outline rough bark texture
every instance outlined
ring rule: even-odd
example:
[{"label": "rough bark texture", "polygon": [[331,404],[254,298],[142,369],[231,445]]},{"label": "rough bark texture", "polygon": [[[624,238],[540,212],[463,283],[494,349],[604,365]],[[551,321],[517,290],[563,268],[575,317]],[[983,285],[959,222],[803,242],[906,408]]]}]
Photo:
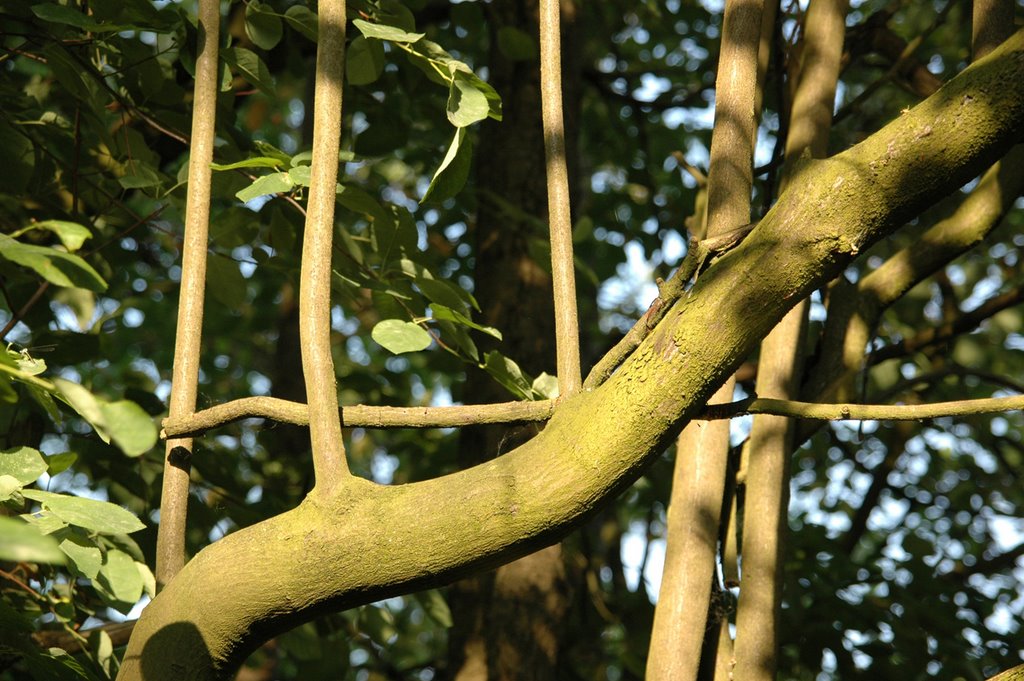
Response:
[{"label": "rough bark texture", "polygon": [[[483,310],[483,323],[501,329],[505,339],[496,347],[532,375],[555,372],[554,311],[550,272],[531,255],[530,239],[545,239],[547,214],[544,147],[540,110],[540,75],[538,61],[511,61],[494,48],[488,63],[492,65],[490,80],[506,104],[502,123],[489,121],[482,126],[476,174],[479,205],[475,226],[476,253],[476,296]],[[506,679],[542,680],[555,678],[569,592],[560,546],[554,545],[490,573],[456,583],[448,592],[455,625],[449,634],[449,677],[463,681]],[[511,429],[503,426],[479,426],[463,429],[460,442],[460,463],[466,468],[515,447],[539,432],[539,426],[527,425]],[[487,5],[491,44],[497,46],[496,31],[510,25],[530,35],[538,35],[536,0]],[[494,403],[509,399],[508,393],[483,371],[470,370],[465,387],[466,399],[478,403]],[[571,88],[566,94],[571,131],[578,92]],[[565,67],[574,68],[572,41],[567,40]],[[572,12],[565,17],[565,31],[572,33]],[[565,82],[577,82],[579,78],[567,77]],[[494,346],[480,346],[483,353]]]},{"label": "rough bark texture", "polygon": [[858,254],[936,200],[978,174],[1024,133],[1024,30],[934,95],[851,150],[815,165],[781,199],[745,241],[702,275],[689,296],[678,302],[638,350],[605,385],[562,402],[545,431],[512,452],[456,474],[414,484],[382,487],[359,479],[337,496],[314,492],[296,509],[232,534],[199,552],[149,605],[135,629],[118,678],[150,681],[228,678],[248,652],[273,635],[323,613],[451,581],[517,558],[561,538],[629,485],[653,461],[709,396],[795,303],[835,276]]}]

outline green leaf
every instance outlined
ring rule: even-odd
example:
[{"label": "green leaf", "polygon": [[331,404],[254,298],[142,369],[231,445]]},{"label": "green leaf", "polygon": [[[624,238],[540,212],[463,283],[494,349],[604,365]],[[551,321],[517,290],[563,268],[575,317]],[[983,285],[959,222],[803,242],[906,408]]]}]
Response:
[{"label": "green leaf", "polygon": [[255,45],[265,50],[270,50],[279,43],[283,35],[283,31],[281,18],[256,0],[252,0],[246,5],[245,18],[245,31]]},{"label": "green leaf", "polygon": [[305,186],[307,187],[311,185],[311,165],[297,165],[290,168],[287,172],[289,178],[296,186]]},{"label": "green leaf", "polygon": [[22,485],[28,485],[34,483],[42,474],[47,472],[47,464],[40,452],[32,448],[23,446],[9,449],[0,452],[0,475],[8,475],[13,477]]},{"label": "green leaf", "polygon": [[307,7],[302,5],[297,5],[289,8],[285,13],[285,19],[292,28],[314,42],[318,42],[318,16]]},{"label": "green leaf", "polygon": [[502,334],[497,329],[477,324],[468,317],[444,305],[434,303],[429,306],[435,319],[453,322],[469,327],[487,334],[499,340],[502,340]]},{"label": "green leaf", "polygon": [[[459,70],[455,65],[462,64],[461,70],[470,70],[467,66],[456,60],[438,44],[424,38],[416,43],[414,52],[406,55],[409,61],[417,68],[432,82],[448,87],[454,70]],[[437,71],[440,63],[442,72]]]},{"label": "green leaf", "polygon": [[142,30],[144,28],[130,24],[108,24],[96,21],[93,17],[70,7],[53,4],[38,4],[32,6],[32,12],[40,19],[53,23],[64,24],[92,32],[118,32],[130,30]]},{"label": "green leaf", "polygon": [[230,310],[237,310],[245,303],[247,295],[247,283],[239,268],[239,264],[234,260],[215,253],[208,258],[207,268],[208,288],[212,297],[223,306]]},{"label": "green leaf", "polygon": [[337,191],[337,199],[340,204],[347,209],[370,218],[373,222],[389,223],[393,220],[391,214],[385,210],[378,200],[367,192],[357,187],[349,185],[343,185]]},{"label": "green leaf", "polygon": [[365,85],[376,81],[384,70],[384,50],[380,41],[368,40],[362,36],[357,36],[349,46],[346,58],[346,79],[353,85]]},{"label": "green leaf", "polygon": [[60,548],[80,574],[90,579],[94,579],[98,574],[103,562],[101,550],[92,540],[73,533],[60,542]]},{"label": "green leaf", "polygon": [[559,395],[559,387],[557,377],[550,375],[543,371],[532,383],[532,390],[543,399],[556,399]]},{"label": "green leaf", "polygon": [[430,589],[432,590],[418,593],[416,596],[428,616],[441,626],[445,628],[451,628],[453,625],[452,615],[445,599],[437,589]]},{"label": "green leaf", "polygon": [[45,458],[48,468],[47,474],[52,477],[68,469],[77,461],[78,455],[70,451],[49,455]]},{"label": "green leaf", "polygon": [[62,379],[54,379],[54,383],[67,403],[92,426],[101,439],[109,444],[112,440],[127,456],[137,456],[152,448],[155,444],[158,436],[157,428],[148,414],[133,402],[127,401],[108,402],[94,395],[81,385]]},{"label": "green leaf", "polygon": [[290,155],[272,144],[263,140],[254,140],[253,144],[258,152],[264,157],[275,158],[281,162],[281,165],[290,165],[292,158]]},{"label": "green leaf", "polygon": [[486,94],[478,88],[475,81],[466,72],[456,71],[450,86],[447,104],[447,116],[450,123],[457,127],[464,127],[487,118],[490,108]]},{"label": "green leaf", "polygon": [[79,330],[88,331],[96,311],[96,297],[93,292],[82,288],[59,288],[53,295],[54,301],[67,305],[74,313]]},{"label": "green leaf", "polygon": [[515,61],[524,61],[537,60],[539,53],[537,42],[531,35],[513,26],[502,26],[497,33],[497,41],[499,50],[509,59]]},{"label": "green leaf", "polygon": [[394,257],[417,252],[418,231],[409,211],[403,207],[389,205],[385,208],[390,210],[390,220],[374,220],[372,227],[372,239],[382,260],[387,263]]},{"label": "green leaf", "polygon": [[241,201],[246,202],[264,195],[282,193],[291,191],[294,186],[294,182],[287,172],[279,172],[257,178],[252,184],[236,193],[236,197]]},{"label": "green leaf", "polygon": [[475,363],[479,363],[479,350],[465,327],[451,322],[439,321],[438,325],[446,341],[453,341],[455,346],[462,352],[464,356]]},{"label": "green leaf", "polygon": [[18,352],[8,350],[8,356],[12,358],[19,371],[30,376],[38,376],[46,371],[46,362],[40,359],[31,357],[28,351],[23,350]]},{"label": "green leaf", "polygon": [[89,637],[89,644],[93,651],[97,663],[103,671],[108,677],[112,677],[117,670],[114,666],[115,660],[113,654],[114,648],[112,640],[109,634],[104,629],[97,629],[92,632]]},{"label": "green leaf", "polygon": [[251,84],[270,96],[274,96],[275,89],[272,77],[264,62],[253,51],[240,47],[226,48],[221,51],[225,61]]},{"label": "green leaf", "polygon": [[152,167],[142,162],[134,162],[130,164],[128,172],[124,175],[118,178],[118,183],[125,189],[141,189],[160,186],[164,181],[160,174]]},{"label": "green leaf", "polygon": [[135,566],[140,576],[143,586],[144,592],[152,598],[156,596],[156,581],[154,575],[148,566],[136,559],[135,562]]},{"label": "green leaf", "polygon": [[74,525],[100,534],[114,534],[131,533],[142,529],[146,526],[132,513],[112,503],[91,499],[47,492],[40,490],[31,489],[22,491],[25,497],[40,502],[44,507],[67,524]]},{"label": "green leaf", "polygon": [[415,31],[415,17],[409,5],[418,5],[417,9],[422,8],[423,0],[415,0],[411,2],[404,0],[379,0],[375,3],[377,6],[374,15],[378,23],[399,28],[408,31]]},{"label": "green leaf", "polygon": [[20,503],[20,490],[26,485],[13,476],[8,474],[0,474],[0,502],[9,500],[13,498],[16,502]]},{"label": "green leaf", "polygon": [[47,281],[58,286],[85,288],[94,291],[104,291],[108,285],[91,266],[78,256],[51,248],[21,243],[6,235],[0,233],[0,256],[4,259],[30,269]]},{"label": "green leaf", "polygon": [[64,564],[66,560],[65,556],[61,551],[57,541],[52,537],[41,534],[37,528],[23,521],[14,518],[0,517],[0,560],[14,562],[22,562],[56,564]]},{"label": "green leaf", "polygon": [[56,220],[45,220],[37,223],[33,225],[34,228],[47,230],[56,234],[66,249],[70,252],[76,251],[81,247],[85,240],[89,239],[92,235],[90,230],[86,227],[80,224],[66,221]]},{"label": "green leaf", "polygon": [[395,354],[425,350],[431,343],[431,336],[421,327],[417,323],[403,321],[395,319],[390,319],[379,322],[373,329],[371,335],[376,342],[386,349]]},{"label": "green leaf", "polygon": [[284,166],[285,162],[278,158],[266,156],[259,156],[228,164],[210,163],[211,170],[222,171],[233,170],[243,168],[278,168]]},{"label": "green leaf", "polygon": [[458,288],[449,281],[430,278],[416,278],[415,283],[420,290],[431,302],[436,303],[461,313],[467,309],[467,305],[458,292]]},{"label": "green leaf", "polygon": [[487,116],[498,121],[502,121],[502,104],[500,96],[494,88],[489,84],[470,71],[467,66],[467,70],[460,70],[452,74],[457,78],[466,81],[487,100],[488,107]]},{"label": "green leaf", "polygon": [[485,370],[500,384],[520,399],[532,400],[533,396],[532,386],[516,363],[512,360],[502,355],[497,351],[490,351],[485,356]]},{"label": "green leaf", "polygon": [[76,98],[88,102],[93,99],[95,84],[87,78],[85,70],[70,55],[67,49],[61,43],[50,43],[42,51],[47,61],[47,65],[59,83],[72,95]]},{"label": "green leaf", "polygon": [[61,395],[70,406],[92,426],[103,441],[109,443],[110,439],[103,424],[103,416],[100,401],[89,391],[80,385],[73,382],[58,378],[53,381]]},{"label": "green leaf", "polygon": [[36,385],[28,384],[25,387],[30,395],[44,410],[54,422],[59,424],[62,420],[60,412],[55,402],[52,394],[41,387]]},{"label": "green leaf", "polygon": [[51,511],[45,509],[32,513],[18,516],[37,529],[40,534],[49,535],[69,527],[67,523]]},{"label": "green leaf", "polygon": [[424,203],[430,200],[440,203],[452,197],[460,191],[468,178],[472,156],[472,144],[466,133],[466,128],[458,128],[444,159],[432,178],[430,183],[420,203]]},{"label": "green leaf", "polygon": [[129,609],[141,598],[144,585],[140,574],[131,556],[117,549],[109,549],[96,581],[100,591],[109,597],[115,603],[115,607]]},{"label": "green leaf", "polygon": [[360,19],[356,19],[352,22],[360,31],[364,37],[400,43],[414,43],[424,37],[426,34],[410,32],[397,27],[380,24],[376,24]]},{"label": "green leaf", "polygon": [[105,427],[114,443],[128,456],[133,457],[139,456],[147,452],[156,445],[158,438],[158,430],[151,417],[137,403],[127,400],[103,403],[101,407]]}]

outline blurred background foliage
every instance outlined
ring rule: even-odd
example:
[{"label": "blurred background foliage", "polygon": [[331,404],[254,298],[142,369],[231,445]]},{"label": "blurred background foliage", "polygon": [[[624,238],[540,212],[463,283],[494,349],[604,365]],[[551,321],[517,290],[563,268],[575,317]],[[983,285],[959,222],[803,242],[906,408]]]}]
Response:
[{"label": "blurred background foliage", "polygon": [[[38,271],[5,260],[0,275],[0,327],[10,350],[46,361],[48,377],[74,380],[106,400],[133,400],[157,422],[169,395],[195,43],[195,3],[142,0],[0,1],[0,167],[0,233],[13,235],[34,223],[54,219],[85,225],[91,234],[79,254],[108,284],[102,291],[45,284]],[[844,424],[819,429],[795,455],[780,675],[791,679],[980,678],[1021,661],[1022,445],[1020,413],[914,424]],[[473,172],[420,203],[453,137],[445,111],[449,91],[395,42],[367,40],[350,24],[342,163],[345,192],[339,209],[333,342],[342,404],[425,405],[478,402],[463,386],[484,357],[475,346],[487,335],[474,326],[474,219],[481,201],[495,201],[513,224],[523,222],[520,208],[479,190]],[[695,214],[710,142],[722,3],[610,0],[577,6],[574,86],[578,88],[576,242],[585,363],[592,363],[632,324],[685,252],[687,219]],[[235,195],[272,170],[289,169],[309,146],[316,7],[292,0],[225,2],[224,58],[215,159],[222,166],[258,157],[278,159],[280,166],[215,172],[200,408],[251,394],[302,398],[297,331],[297,287],[304,193],[301,184],[242,203]],[[1020,258],[1024,215],[1019,202],[1000,229],[891,307],[877,328],[858,396],[868,402],[953,400],[1021,392]],[[577,578],[562,663],[566,679],[640,679],[656,594],[673,452],[667,452],[644,477],[563,546]],[[969,2],[852,2],[832,150],[847,149],[964,68],[969,58]],[[240,678],[432,679],[445,676],[449,613],[441,591],[399,598],[320,619],[271,642],[254,656]],[[226,426],[197,441],[187,541],[191,554],[225,534],[297,505],[312,484],[307,438],[297,429],[252,421]],[[7,558],[0,565],[0,678],[102,678],[116,669],[116,639],[88,638],[85,656],[25,652],[25,636],[50,631],[76,632],[123,619],[132,605],[113,602],[81,570]],[[0,403],[0,448],[31,447],[51,456],[73,452],[73,464],[39,478],[38,488],[112,501],[142,518],[146,528],[131,535],[140,559],[153,566],[163,447],[130,459],[67,410],[57,423],[15,382],[16,396]],[[512,61],[537,62],[536,37],[513,26],[488,31],[492,2],[349,0],[349,16],[421,33],[486,81],[494,48]],[[345,431],[353,472],[382,483],[397,484],[442,475],[458,467],[454,430]],[[801,3],[783,1],[758,144],[755,204],[766,208],[775,197],[788,95],[783,74],[800,38]],[[370,337],[375,324],[388,319],[417,322],[433,333],[430,349],[394,356]],[[1011,301],[977,325],[909,351],[898,343],[952,322],[1000,295]],[[844,276],[854,282],[916,236],[915,225],[866,253]],[[16,237],[23,243],[59,249],[55,234],[34,229]],[[425,321],[430,303],[458,310],[467,321]],[[35,511],[31,499],[10,498],[7,515]],[[531,240],[538,266],[549,267],[543,238]],[[728,588],[715,605],[722,617],[733,612]],[[816,297],[811,333],[818,330],[825,310]],[[749,425],[740,419],[733,428],[737,447]]]}]

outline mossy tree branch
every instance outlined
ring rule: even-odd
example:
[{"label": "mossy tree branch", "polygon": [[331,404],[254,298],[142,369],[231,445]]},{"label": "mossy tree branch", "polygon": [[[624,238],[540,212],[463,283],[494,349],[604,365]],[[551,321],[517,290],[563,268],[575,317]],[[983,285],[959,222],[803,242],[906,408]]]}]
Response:
[{"label": "mossy tree branch", "polygon": [[432,586],[508,561],[560,538],[633,482],[796,301],[838,275],[854,257],[940,197],[974,177],[1024,132],[1024,33],[1020,31],[997,50],[962,73],[932,97],[850,150],[814,165],[780,200],[748,238],[700,277],[687,299],[680,300],[620,370],[597,390],[565,398],[541,434],[506,455],[452,475],[407,485],[381,487],[353,477],[342,495],[313,495],[293,510],[231,534],[201,551],[147,607],[132,637],[118,678],[149,681],[227,678],[260,642],[317,615]]}]

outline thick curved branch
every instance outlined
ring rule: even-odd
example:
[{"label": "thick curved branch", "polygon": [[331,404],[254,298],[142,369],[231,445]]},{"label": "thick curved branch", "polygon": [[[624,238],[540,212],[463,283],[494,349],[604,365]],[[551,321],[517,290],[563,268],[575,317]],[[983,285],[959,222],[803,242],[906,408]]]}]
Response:
[{"label": "thick curved branch", "polygon": [[858,253],[899,227],[911,216],[975,176],[1024,131],[1024,34],[1023,30],[926,101],[857,146],[803,173],[800,187],[790,189],[744,242],[702,275],[687,298],[678,302],[632,357],[601,388],[564,399],[543,432],[512,452],[461,472],[413,484],[384,487],[353,477],[343,495],[313,495],[292,511],[230,534],[200,552],[144,611],[129,645],[119,678],[151,681],[226,678],[261,641],[318,615],[431,586],[514,559],[563,536],[634,481],[791,306],[840,273]]},{"label": "thick curved branch", "polygon": [[[213,155],[218,81],[218,58],[220,3],[216,0],[200,0],[195,95],[192,123],[181,278],[169,413],[173,417],[181,417],[194,412],[196,402],[203,314],[210,205],[211,164]],[[155,577],[159,588],[169,582],[184,564],[187,502],[189,492],[191,439],[174,439],[166,443],[157,545]]]}]

